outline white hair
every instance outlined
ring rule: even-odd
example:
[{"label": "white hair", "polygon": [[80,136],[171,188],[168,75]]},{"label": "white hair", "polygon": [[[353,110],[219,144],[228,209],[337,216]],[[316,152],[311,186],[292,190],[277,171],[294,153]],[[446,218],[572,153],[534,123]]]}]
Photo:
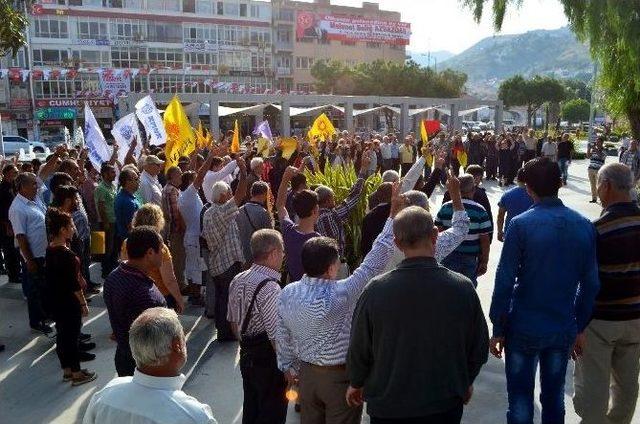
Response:
[{"label": "white hair", "polygon": [[331,198],[334,194],[333,190],[329,187],[323,185],[319,185],[315,190],[318,197],[318,203],[321,204],[325,203],[325,202]]},{"label": "white hair", "polygon": [[404,196],[408,202],[409,206],[417,206],[429,211],[429,201],[428,196],[424,193],[420,191],[415,190],[411,190],[404,193]]},{"label": "white hair", "polygon": [[164,307],[155,307],[146,310],[133,322],[129,331],[129,343],[133,357],[138,368],[150,366],[160,366],[166,364],[172,349],[172,344],[176,338],[183,342],[185,337],[182,326],[179,321],[175,311]]},{"label": "white hair", "polygon": [[610,163],[601,167],[598,173],[597,178],[599,182],[604,181],[608,181],[615,190],[622,192],[629,192],[633,187],[633,172],[627,165],[620,163]]},{"label": "white hair", "polygon": [[211,202],[213,203],[217,203],[221,196],[222,195],[228,193],[230,189],[230,187],[226,182],[222,181],[218,181],[213,185],[212,189]]},{"label": "white hair", "polygon": [[263,165],[264,161],[263,158],[259,157],[255,157],[251,159],[250,164],[250,169],[253,170],[254,170],[259,166]]},{"label": "white hair", "polygon": [[382,175],[382,181],[385,182],[390,182],[392,183],[397,181],[401,178],[400,177],[397,171],[393,170],[386,170]]}]

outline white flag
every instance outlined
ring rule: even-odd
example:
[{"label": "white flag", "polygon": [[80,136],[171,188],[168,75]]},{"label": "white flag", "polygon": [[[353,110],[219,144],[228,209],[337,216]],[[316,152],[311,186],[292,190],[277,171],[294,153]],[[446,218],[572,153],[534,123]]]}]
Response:
[{"label": "white flag", "polygon": [[115,123],[111,132],[119,148],[118,155],[118,159],[122,165],[124,164],[127,153],[133,140],[136,139],[137,143],[133,154],[135,159],[139,159],[143,146],[143,141],[140,136],[136,117],[134,113],[130,113],[119,120]]},{"label": "white flag", "polygon": [[167,143],[167,135],[160,115],[151,96],[147,96],[136,103],[136,115],[143,125],[150,139],[150,145],[161,145]]},{"label": "white flag", "polygon": [[103,162],[108,162],[112,154],[112,148],[108,146],[101,130],[89,106],[85,103],[84,111],[85,115],[85,138],[86,146],[89,151],[89,158],[95,169],[99,171]]}]

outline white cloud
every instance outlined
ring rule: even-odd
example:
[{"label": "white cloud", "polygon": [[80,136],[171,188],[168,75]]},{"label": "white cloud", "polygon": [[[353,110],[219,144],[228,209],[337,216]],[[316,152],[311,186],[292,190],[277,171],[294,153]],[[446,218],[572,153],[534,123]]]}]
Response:
[{"label": "white cloud", "polygon": [[[491,13],[491,1],[486,3],[483,19],[480,24],[476,24],[473,18],[471,10],[464,8],[458,0],[378,0],[381,9],[400,12],[403,21],[411,23],[412,35],[409,50],[419,52],[446,50],[456,53],[463,51],[482,39],[494,35]],[[515,34],[537,29],[556,29],[568,24],[561,5],[558,0],[524,0],[520,8],[511,7],[505,18],[501,34]],[[331,0],[332,4],[360,7],[363,0]]]}]

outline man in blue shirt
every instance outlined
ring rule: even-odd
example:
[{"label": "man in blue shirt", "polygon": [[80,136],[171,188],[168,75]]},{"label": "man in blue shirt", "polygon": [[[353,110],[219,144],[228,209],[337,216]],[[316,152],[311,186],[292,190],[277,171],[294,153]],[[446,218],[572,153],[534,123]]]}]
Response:
[{"label": "man in blue shirt", "polygon": [[493,329],[490,352],[500,359],[504,348],[505,355],[508,400],[507,423],[533,423],[533,397],[537,364],[540,363],[542,423],[564,423],[564,384],[569,355],[580,356],[584,342],[583,331],[589,322],[599,286],[596,252],[596,232],[594,226],[582,215],[564,206],[557,196],[562,181],[558,165],[547,158],[539,158],[528,162],[524,168],[525,187],[535,203],[530,209],[510,221],[497,271],[490,313]]},{"label": "man in blue shirt", "polygon": [[126,239],[131,228],[131,224],[134,214],[141,206],[139,200],[134,196],[139,186],[139,175],[132,169],[126,168],[121,171],[119,178],[120,189],[115,198],[114,207],[116,230],[116,244],[114,247],[118,253],[124,239]]},{"label": "man in blue shirt", "polygon": [[499,241],[504,241],[504,234],[508,228],[510,222],[514,217],[519,215],[528,209],[534,204],[533,200],[529,195],[525,186],[524,179],[524,172],[522,168],[517,171],[517,182],[518,186],[509,190],[502,195],[498,203],[499,208],[497,220],[497,237]]}]

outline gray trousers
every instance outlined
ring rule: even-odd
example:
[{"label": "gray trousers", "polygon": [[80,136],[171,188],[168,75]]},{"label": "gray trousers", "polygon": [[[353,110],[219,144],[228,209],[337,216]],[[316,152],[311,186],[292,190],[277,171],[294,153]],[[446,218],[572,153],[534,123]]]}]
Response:
[{"label": "gray trousers", "polygon": [[593,320],[585,330],[586,340],[583,356],[576,362],[574,374],[575,393],[573,401],[576,412],[582,419],[583,424],[629,424],[633,417],[638,396],[638,377],[640,370],[640,319],[625,321],[615,321]]}]

